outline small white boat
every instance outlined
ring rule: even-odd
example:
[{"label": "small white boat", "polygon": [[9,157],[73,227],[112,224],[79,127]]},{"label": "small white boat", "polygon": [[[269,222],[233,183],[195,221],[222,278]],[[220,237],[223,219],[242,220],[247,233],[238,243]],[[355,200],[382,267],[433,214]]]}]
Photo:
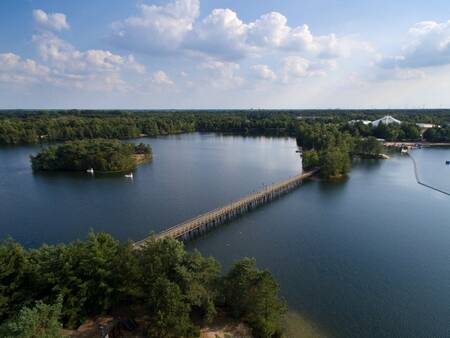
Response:
[{"label": "small white boat", "polygon": [[402,148],[401,151],[401,153],[408,153],[408,148]]},{"label": "small white boat", "polygon": [[125,174],[124,177],[129,178],[133,178],[133,173],[128,173],[130,174]]},{"label": "small white boat", "polygon": [[92,168],[90,168],[85,171],[92,174],[94,174],[94,169]]}]

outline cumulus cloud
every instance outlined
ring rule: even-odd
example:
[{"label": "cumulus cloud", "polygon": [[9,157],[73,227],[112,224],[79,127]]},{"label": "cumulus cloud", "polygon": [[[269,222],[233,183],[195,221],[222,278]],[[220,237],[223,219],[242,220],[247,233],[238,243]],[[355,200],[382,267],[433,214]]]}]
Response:
[{"label": "cumulus cloud", "polygon": [[[127,90],[132,87],[123,77],[129,77],[135,74],[146,74],[145,66],[136,61],[133,55],[123,56],[104,49],[92,49],[81,51],[49,30],[44,30],[32,36],[32,40],[37,50],[39,61],[24,59],[13,53],[0,54],[0,82],[19,84],[41,83],[45,82],[52,85],[66,87],[100,90]],[[48,14],[41,10],[34,10],[33,14],[35,21],[43,27],[59,30],[68,28],[66,17],[60,13]]]},{"label": "cumulus cloud", "polygon": [[60,31],[65,29],[69,29],[70,27],[66,19],[66,15],[62,13],[47,13],[41,9],[33,10],[33,17],[36,23],[41,26],[45,28],[54,29],[52,30]]},{"label": "cumulus cloud", "polygon": [[122,77],[122,73],[129,70],[141,74],[145,72],[145,67],[137,62],[132,55],[126,56],[118,55],[106,50],[95,49],[80,51],[67,42],[50,32],[45,32],[34,35],[32,40],[37,48],[38,54],[42,62],[40,63],[30,59],[23,60],[13,53],[1,54],[0,63],[0,68],[2,75],[2,81],[8,81],[16,83],[28,83],[45,81],[58,86],[72,86],[77,88],[106,89],[116,89],[125,90],[129,87]]},{"label": "cumulus cloud", "polygon": [[251,69],[253,73],[256,78],[264,80],[273,81],[277,79],[277,76],[274,71],[272,71],[268,65],[261,64],[259,65],[255,65],[251,66]]},{"label": "cumulus cloud", "polygon": [[114,42],[124,48],[144,52],[157,53],[172,52],[178,50],[188,32],[192,30],[194,21],[199,15],[200,4],[199,0],[177,0],[162,6],[150,5],[143,4],[139,6],[140,14],[137,16],[130,17],[124,20],[115,22],[112,26],[113,32],[112,38]]},{"label": "cumulus cloud", "polygon": [[175,53],[202,54],[207,57],[230,61],[254,55],[260,55],[273,52],[302,53],[310,57],[327,58],[335,58],[347,53],[349,49],[354,48],[356,43],[351,44],[352,38],[339,38],[334,34],[314,36],[307,25],[289,27],[287,18],[279,12],[271,12],[263,15],[254,21],[244,22],[232,9],[215,9],[203,19],[198,20],[200,4],[199,0],[177,0],[161,6],[149,5],[140,5],[140,14],[112,24],[112,39],[116,44],[129,50],[150,53]]},{"label": "cumulus cloud", "polygon": [[240,65],[236,63],[232,62],[226,62],[211,60],[208,61],[203,63],[197,68],[205,72],[203,73],[204,78],[203,81],[208,85],[218,89],[230,89],[235,88],[240,86],[244,83],[244,79],[240,77],[238,73],[240,69]]},{"label": "cumulus cloud", "polygon": [[2,53],[0,56],[0,82],[19,84],[29,84],[47,80],[50,72],[49,68],[39,64],[35,61],[30,59],[23,59],[19,56],[13,53]]},{"label": "cumulus cloud", "polygon": [[152,74],[152,83],[159,85],[173,85],[174,83],[170,78],[164,71],[160,70]]},{"label": "cumulus cloud", "polygon": [[336,67],[336,62],[333,60],[324,60],[312,61],[299,56],[288,56],[283,60],[284,65],[283,70],[283,81],[288,82],[297,78],[311,77],[316,76],[324,76],[329,71]]},{"label": "cumulus cloud", "polygon": [[225,59],[236,59],[251,55],[262,55],[273,52],[302,53],[311,57],[326,58],[335,58],[344,54],[346,50],[355,46],[350,45],[346,39],[340,39],[334,34],[319,36],[314,36],[307,25],[295,27],[290,27],[286,17],[277,12],[271,12],[263,15],[255,21],[246,23],[241,20],[236,13],[229,9],[216,9],[202,21],[195,24],[193,29],[188,36],[189,38],[184,45],[185,48]]},{"label": "cumulus cloud", "polygon": [[200,22],[196,23],[194,29],[188,37],[183,46],[183,47],[192,51],[197,51],[220,58],[227,59],[237,59],[246,55],[248,48],[246,41],[247,26],[238,18],[237,14],[229,9],[215,9],[209,15]]},{"label": "cumulus cloud", "polygon": [[132,55],[125,57],[118,55],[106,50],[93,49],[82,52],[78,50],[69,43],[61,39],[52,33],[47,32],[40,34],[34,35],[33,40],[40,56],[43,60],[48,62],[55,68],[64,72],[88,73],[97,72],[117,72],[124,68],[128,68],[140,73],[145,72],[145,68],[142,64],[137,63]]},{"label": "cumulus cloud", "polygon": [[439,23],[432,21],[424,21],[416,24],[408,31],[408,42],[403,48],[402,52],[395,56],[382,57],[378,60],[378,64],[384,68],[418,68],[447,65],[450,64],[450,21]]}]

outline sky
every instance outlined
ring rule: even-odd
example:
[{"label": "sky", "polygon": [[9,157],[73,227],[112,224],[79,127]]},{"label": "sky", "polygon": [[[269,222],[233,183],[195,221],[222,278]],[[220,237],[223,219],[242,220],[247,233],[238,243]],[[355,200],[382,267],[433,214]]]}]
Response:
[{"label": "sky", "polygon": [[0,5],[0,108],[47,109],[79,108],[106,109],[193,109],[251,108],[255,109],[372,108],[450,108],[450,2],[446,0],[366,0],[126,0],[1,0]]}]

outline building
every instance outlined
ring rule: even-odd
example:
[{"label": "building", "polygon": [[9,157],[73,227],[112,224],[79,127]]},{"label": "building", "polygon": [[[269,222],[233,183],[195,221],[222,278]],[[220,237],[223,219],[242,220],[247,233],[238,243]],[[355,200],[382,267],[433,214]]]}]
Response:
[{"label": "building", "polygon": [[439,126],[434,124],[426,123],[416,123],[416,127],[417,126],[422,129],[428,129],[438,127],[439,129]]},{"label": "building", "polygon": [[402,122],[396,119],[389,115],[379,119],[371,122],[372,125],[376,127],[380,124],[388,125],[391,124],[401,124]]},{"label": "building", "polygon": [[352,120],[347,123],[352,124],[354,124],[361,123],[365,125],[369,125],[373,122],[372,121],[366,120]]}]

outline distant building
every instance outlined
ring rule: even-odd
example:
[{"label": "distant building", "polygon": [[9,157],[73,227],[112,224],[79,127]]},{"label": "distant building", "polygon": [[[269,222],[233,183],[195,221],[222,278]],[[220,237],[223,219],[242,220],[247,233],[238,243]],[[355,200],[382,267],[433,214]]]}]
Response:
[{"label": "distant building", "polygon": [[[392,124],[400,124],[403,122],[389,115],[388,115],[374,121],[364,120],[352,120],[347,123],[352,124],[354,124],[361,123],[365,125],[371,125],[375,127],[376,127],[381,124],[387,125]],[[421,129],[440,128],[440,126],[435,124],[427,123],[415,123],[417,124],[415,125]]]},{"label": "distant building", "polygon": [[371,122],[372,125],[376,127],[380,124],[388,125],[391,124],[401,124],[402,122],[389,115],[388,115],[381,118],[379,119]]},{"label": "distant building", "polygon": [[439,128],[440,126],[434,124],[426,123],[416,123],[416,127],[417,126],[422,129],[428,129],[437,127]]},{"label": "distant building", "polygon": [[361,123],[365,125],[368,125],[372,123],[372,121],[366,120],[352,120],[347,123],[352,124],[354,124]]}]

